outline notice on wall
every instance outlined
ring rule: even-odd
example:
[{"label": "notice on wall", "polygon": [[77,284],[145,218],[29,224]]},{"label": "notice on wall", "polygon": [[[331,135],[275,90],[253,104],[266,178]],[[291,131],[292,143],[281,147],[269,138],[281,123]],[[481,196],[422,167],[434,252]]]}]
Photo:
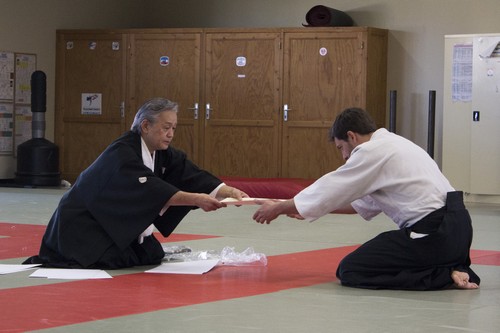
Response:
[{"label": "notice on wall", "polygon": [[0,155],[15,155],[18,145],[32,138],[31,129],[31,75],[36,69],[36,55],[4,51],[0,51]]},{"label": "notice on wall", "polygon": [[84,115],[102,115],[102,94],[100,93],[82,93],[81,106],[81,114]]},{"label": "notice on wall", "polygon": [[15,97],[16,103],[25,104],[31,104],[31,77],[32,73],[36,70],[36,55],[30,54],[16,54],[15,67]]},{"label": "notice on wall", "polygon": [[472,44],[457,44],[453,46],[452,79],[452,102],[472,102],[472,90],[473,46]]},{"label": "notice on wall", "polygon": [[13,135],[14,133],[13,128],[14,124],[13,119],[13,104],[9,103],[0,103],[0,155],[12,154],[13,150]]},{"label": "notice on wall", "polygon": [[14,52],[0,52],[0,100],[12,100],[14,97]]}]

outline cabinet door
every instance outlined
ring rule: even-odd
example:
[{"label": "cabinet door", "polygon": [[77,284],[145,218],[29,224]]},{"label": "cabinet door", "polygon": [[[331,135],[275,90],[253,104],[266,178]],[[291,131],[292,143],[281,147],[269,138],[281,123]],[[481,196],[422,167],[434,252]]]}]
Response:
[{"label": "cabinet door", "polygon": [[472,37],[468,35],[451,35],[445,36],[444,63],[443,107],[442,171],[455,189],[471,193],[471,130],[472,116],[471,97],[468,93],[472,93]]},{"label": "cabinet door", "polygon": [[300,33],[285,33],[284,42],[284,61],[283,104],[289,111],[283,109],[282,176],[287,177],[312,179],[334,170],[344,163],[335,146],[328,138],[328,132],[337,114],[347,107],[365,107],[364,51],[360,32],[342,32],[328,33],[311,31]]},{"label": "cabinet door", "polygon": [[122,107],[125,94],[126,38],[122,34],[102,33],[82,33],[75,34],[58,32],[57,47],[57,84],[55,140],[60,149],[60,166],[63,178],[73,182],[80,173],[95,160],[106,147],[124,131],[123,111]]},{"label": "cabinet door", "polygon": [[138,108],[146,101],[154,97],[163,97],[179,103],[178,124],[172,146],[185,151],[190,159],[196,163],[200,163],[199,146],[199,117],[197,107],[200,103],[200,33],[149,33],[132,34],[129,64],[129,105],[126,118],[127,128],[131,125]]},{"label": "cabinet door", "polygon": [[473,56],[473,66],[472,109],[469,119],[471,131],[470,146],[470,187],[471,193],[493,195],[500,195],[500,154],[498,154],[498,148],[500,144],[500,113],[499,109],[500,101],[500,80],[498,76],[500,72],[500,36],[496,36],[481,36],[474,37]]},{"label": "cabinet door", "polygon": [[205,82],[205,123],[204,146],[204,167],[219,176],[274,177],[279,176],[279,92],[280,36],[279,32],[238,32],[233,33],[207,33],[205,56],[206,61]]}]

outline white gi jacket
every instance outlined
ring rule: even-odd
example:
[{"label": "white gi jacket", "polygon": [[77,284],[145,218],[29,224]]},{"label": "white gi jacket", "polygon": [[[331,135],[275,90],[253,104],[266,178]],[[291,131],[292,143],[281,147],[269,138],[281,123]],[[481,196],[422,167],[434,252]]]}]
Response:
[{"label": "white gi jacket", "polygon": [[343,166],[323,176],[295,196],[294,201],[299,213],[308,220],[312,221],[320,217],[350,204],[364,219],[370,220],[382,211],[388,216],[401,228],[408,227],[415,223],[428,214],[444,206],[447,193],[455,190],[441,172],[433,159],[420,147],[406,139],[382,128],[374,132],[370,140],[357,146],[352,152],[350,157]]}]

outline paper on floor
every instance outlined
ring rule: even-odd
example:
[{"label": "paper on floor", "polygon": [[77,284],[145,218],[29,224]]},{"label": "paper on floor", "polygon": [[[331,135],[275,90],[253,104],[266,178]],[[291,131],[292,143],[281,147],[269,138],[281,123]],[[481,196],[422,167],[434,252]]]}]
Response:
[{"label": "paper on floor", "polygon": [[113,278],[107,272],[102,270],[96,269],[69,269],[43,268],[37,270],[30,275],[30,277],[34,277],[54,279],[98,279]]},{"label": "paper on floor", "polygon": [[21,264],[0,264],[0,275],[12,273],[19,272],[35,268],[36,267],[40,266],[40,264],[29,264],[25,265]]},{"label": "paper on floor", "polygon": [[161,265],[154,268],[146,271],[146,273],[153,273],[176,274],[203,274],[209,271],[218,264],[219,260],[217,259],[211,259],[207,260],[190,261],[180,262],[174,262],[162,263]]}]

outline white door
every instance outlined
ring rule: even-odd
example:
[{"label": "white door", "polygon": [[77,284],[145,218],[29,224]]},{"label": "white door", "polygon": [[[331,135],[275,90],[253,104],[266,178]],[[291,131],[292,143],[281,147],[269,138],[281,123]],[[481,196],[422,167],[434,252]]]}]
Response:
[{"label": "white door", "polygon": [[473,65],[472,112],[470,116],[471,126],[471,193],[495,195],[500,194],[500,46],[500,36],[491,35],[474,38]]}]

